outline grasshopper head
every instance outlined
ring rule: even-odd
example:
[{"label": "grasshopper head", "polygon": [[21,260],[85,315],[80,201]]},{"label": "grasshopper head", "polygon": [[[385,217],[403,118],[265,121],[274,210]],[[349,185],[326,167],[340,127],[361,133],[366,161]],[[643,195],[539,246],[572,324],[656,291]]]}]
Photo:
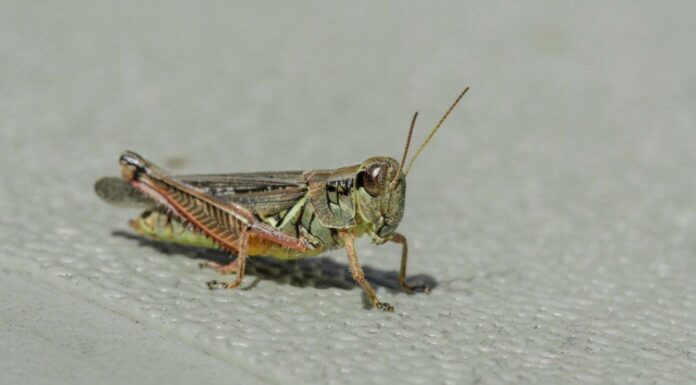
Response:
[{"label": "grasshopper head", "polygon": [[374,241],[381,242],[388,240],[395,230],[403,216],[405,203],[405,193],[406,189],[405,176],[400,170],[399,164],[395,159],[387,157],[372,157],[363,162],[359,167],[356,177],[356,191],[358,208],[363,221],[369,225],[368,231]]},{"label": "grasshopper head", "polygon": [[405,179],[415,160],[427,145],[451,112],[468,90],[467,86],[455,100],[420,146],[405,168],[405,164],[415,123],[418,113],[413,116],[407,138],[401,162],[389,157],[377,157],[369,158],[360,165],[356,177],[358,211],[363,221],[368,224],[368,232],[374,242],[382,243],[390,239],[403,216],[405,204],[406,183]]}]

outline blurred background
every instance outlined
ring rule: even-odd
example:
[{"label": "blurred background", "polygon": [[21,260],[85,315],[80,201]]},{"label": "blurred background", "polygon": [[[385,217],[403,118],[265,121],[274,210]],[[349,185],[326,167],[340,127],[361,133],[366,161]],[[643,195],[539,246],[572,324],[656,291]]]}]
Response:
[{"label": "blurred background", "polygon": [[[418,384],[511,383],[695,383],[696,265],[696,87],[695,2],[413,2],[85,2],[1,2],[0,7],[0,294],[0,383],[119,383],[231,381],[239,383]],[[373,155],[400,156],[412,112],[420,112],[413,144],[418,144],[465,85],[472,88],[410,172],[406,214],[399,228],[410,240],[409,273],[438,284],[431,294],[404,295],[395,291],[399,247],[359,242],[358,253],[381,299],[397,306],[394,315],[364,309],[360,290],[350,282],[343,252],[295,264],[263,261],[242,290],[209,292],[204,281],[220,277],[197,266],[205,251],[162,246],[133,236],[126,223],[139,212],[108,207],[93,194],[93,181],[104,175],[118,175],[118,155],[128,148],[178,174],[324,168],[356,164]]]}]

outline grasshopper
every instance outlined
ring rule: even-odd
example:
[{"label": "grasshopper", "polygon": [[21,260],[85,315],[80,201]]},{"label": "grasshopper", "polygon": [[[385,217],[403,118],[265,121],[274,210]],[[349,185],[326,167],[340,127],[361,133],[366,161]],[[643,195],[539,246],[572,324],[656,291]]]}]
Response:
[{"label": "grasshopper", "polygon": [[293,171],[173,176],[134,152],[126,151],[120,157],[121,178],[105,177],[96,182],[95,189],[98,195],[108,202],[124,205],[144,205],[148,209],[129,223],[141,235],[162,241],[213,248],[220,248],[237,256],[227,265],[210,262],[203,264],[223,274],[237,274],[233,282],[212,280],[207,283],[209,288],[236,288],[243,282],[247,258],[251,256],[266,256],[286,260],[309,257],[343,247],[347,253],[349,269],[354,279],[362,288],[375,308],[393,312],[393,305],[379,301],[374,290],[365,278],[354,244],[356,237],[367,235],[374,244],[393,242],[402,247],[399,281],[402,290],[409,293],[429,288],[409,285],[406,279],[408,248],[406,237],[395,231],[404,214],[406,185],[405,179],[416,159],[467,91],[468,86],[456,99],[430,132],[408,164],[404,167],[418,112],[413,115],[401,162],[391,157],[373,156],[360,164],[330,170]]}]

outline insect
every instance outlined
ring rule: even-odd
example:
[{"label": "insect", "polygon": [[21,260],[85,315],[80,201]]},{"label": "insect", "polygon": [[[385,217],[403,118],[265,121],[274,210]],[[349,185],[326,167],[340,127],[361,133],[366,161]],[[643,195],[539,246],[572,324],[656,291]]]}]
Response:
[{"label": "insect", "polygon": [[348,258],[348,266],[353,278],[362,288],[375,308],[393,312],[393,305],[380,301],[365,277],[353,243],[356,238],[367,235],[374,244],[393,242],[402,247],[399,281],[402,290],[409,293],[427,288],[408,285],[406,278],[408,250],[406,237],[395,231],[403,216],[405,206],[406,178],[414,162],[467,91],[468,86],[455,100],[404,167],[418,112],[413,115],[401,162],[385,156],[372,157],[357,165],[325,170],[268,172],[204,175],[171,175],[132,151],[125,151],[120,158],[121,178],[105,177],[95,182],[96,193],[107,202],[124,205],[140,205],[148,208],[129,224],[140,234],[157,240],[189,245],[223,249],[235,255],[236,259],[225,265],[209,262],[204,265],[224,274],[236,274],[235,280],[228,282],[213,280],[207,283],[209,288],[234,288],[242,284],[247,258],[251,256],[266,256],[288,260],[314,256],[333,249],[344,248]]}]

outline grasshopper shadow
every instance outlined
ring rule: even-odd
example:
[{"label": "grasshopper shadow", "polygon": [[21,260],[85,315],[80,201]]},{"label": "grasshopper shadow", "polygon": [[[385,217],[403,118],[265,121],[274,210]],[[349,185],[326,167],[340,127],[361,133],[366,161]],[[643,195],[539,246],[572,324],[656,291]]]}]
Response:
[{"label": "grasshopper shadow", "polygon": [[[351,275],[347,264],[337,262],[329,257],[314,257],[290,261],[282,261],[267,257],[253,257],[248,259],[246,269],[246,275],[252,275],[257,278],[253,283],[245,285],[245,289],[253,288],[261,279],[274,281],[281,284],[289,284],[297,287],[334,288],[348,290],[358,287]],[[167,255],[179,254],[194,259],[205,260],[225,264],[232,260],[228,252],[203,248],[179,245],[157,241],[123,231],[113,231],[112,235],[136,241],[142,246],[151,247]],[[398,280],[398,271],[392,271],[382,270],[363,265],[363,269],[367,280],[376,288],[384,288],[393,293],[401,292]],[[438,286],[438,281],[432,276],[425,274],[408,275],[408,282],[412,285],[425,285],[431,290]]]}]

